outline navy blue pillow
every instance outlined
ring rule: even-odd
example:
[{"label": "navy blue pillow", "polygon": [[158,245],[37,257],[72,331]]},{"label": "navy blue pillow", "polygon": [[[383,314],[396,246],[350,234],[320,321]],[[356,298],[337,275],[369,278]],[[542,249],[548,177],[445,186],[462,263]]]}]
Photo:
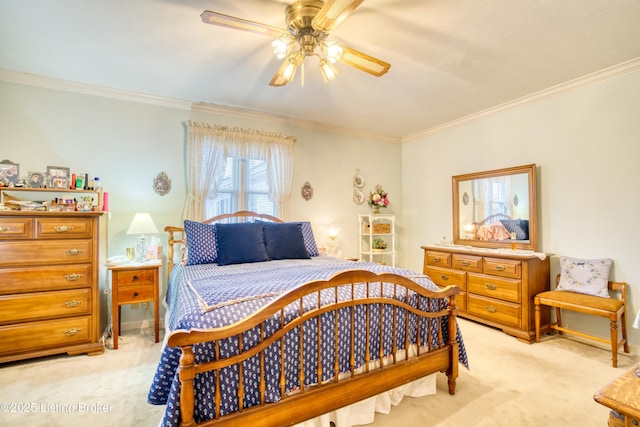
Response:
[{"label": "navy blue pillow", "polygon": [[263,230],[263,224],[257,223],[239,223],[237,224],[215,224],[215,229],[217,245],[217,261],[218,265],[223,265],[267,261],[268,259],[264,241]]},{"label": "navy blue pillow", "polygon": [[508,232],[516,234],[516,240],[529,240],[528,234],[529,226],[529,221],[520,219],[512,220],[506,220],[504,219],[500,221],[505,228],[506,228]]},{"label": "navy blue pillow", "polygon": [[215,228],[214,224],[206,224],[185,219],[184,224],[187,246],[187,260],[185,265],[192,265],[214,263],[217,261],[217,254]]},{"label": "navy blue pillow", "polygon": [[299,222],[302,226],[302,231],[304,242],[307,252],[310,257],[319,256],[319,251],[317,247],[311,225],[309,222]]},{"label": "navy blue pillow", "polygon": [[301,223],[263,223],[264,233],[264,240],[268,257],[270,260],[287,259],[309,259],[310,257],[306,249]]}]

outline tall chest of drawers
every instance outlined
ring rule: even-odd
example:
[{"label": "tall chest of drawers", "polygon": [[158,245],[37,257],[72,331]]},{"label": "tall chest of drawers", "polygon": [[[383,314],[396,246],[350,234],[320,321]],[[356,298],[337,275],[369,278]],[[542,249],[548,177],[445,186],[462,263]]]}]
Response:
[{"label": "tall chest of drawers", "polygon": [[[550,277],[549,254],[519,254],[515,252],[470,250],[459,247],[433,246],[422,246],[424,253],[423,273],[427,275],[439,286],[458,285],[462,291],[456,298],[460,316],[498,328],[524,342],[531,343],[535,340],[535,326],[533,297],[537,294],[550,289]],[[542,313],[545,317],[542,321],[548,323],[548,313]]]},{"label": "tall chest of drawers", "polygon": [[84,353],[98,354],[103,352],[100,334],[98,260],[100,212],[81,213],[77,212],[16,212],[0,213],[0,362],[10,361],[61,353],[76,354]]}]

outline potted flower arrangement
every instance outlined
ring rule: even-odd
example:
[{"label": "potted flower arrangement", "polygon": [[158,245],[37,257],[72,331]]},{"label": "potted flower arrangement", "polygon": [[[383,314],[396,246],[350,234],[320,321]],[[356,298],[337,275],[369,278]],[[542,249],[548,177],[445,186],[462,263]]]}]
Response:
[{"label": "potted flower arrangement", "polygon": [[374,192],[370,192],[368,204],[372,207],[374,214],[380,214],[380,208],[386,208],[389,203],[388,195],[382,188],[380,184],[377,184]]},{"label": "potted flower arrangement", "polygon": [[378,238],[374,238],[372,242],[372,249],[375,251],[380,252],[384,251],[387,247],[387,242],[386,242],[382,239]]}]

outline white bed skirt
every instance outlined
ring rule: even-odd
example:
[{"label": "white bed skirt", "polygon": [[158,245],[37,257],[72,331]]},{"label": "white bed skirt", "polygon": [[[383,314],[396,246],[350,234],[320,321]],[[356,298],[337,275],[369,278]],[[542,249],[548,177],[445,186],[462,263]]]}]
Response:
[{"label": "white bed skirt", "polygon": [[391,407],[400,403],[404,396],[417,397],[436,394],[436,375],[435,373],[370,398],[360,401],[348,406],[295,425],[294,427],[330,427],[331,423],[338,427],[347,427],[370,424],[374,422],[375,413],[389,414]]}]

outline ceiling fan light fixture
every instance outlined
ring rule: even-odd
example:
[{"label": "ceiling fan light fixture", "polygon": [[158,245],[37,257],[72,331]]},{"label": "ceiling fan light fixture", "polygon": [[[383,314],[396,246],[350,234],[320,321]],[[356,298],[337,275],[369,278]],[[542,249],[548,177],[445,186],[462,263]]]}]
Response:
[{"label": "ceiling fan light fixture", "polygon": [[284,59],[288,52],[291,41],[290,37],[284,34],[277,38],[272,41],[272,50],[275,56],[279,59]]},{"label": "ceiling fan light fixture", "polygon": [[343,49],[340,43],[331,41],[329,42],[322,42],[321,48],[326,57],[327,60],[332,63],[339,61],[343,53]]},{"label": "ceiling fan light fixture", "polygon": [[330,62],[324,59],[320,60],[320,68],[325,82],[329,82],[335,79],[339,73],[338,69]]}]

